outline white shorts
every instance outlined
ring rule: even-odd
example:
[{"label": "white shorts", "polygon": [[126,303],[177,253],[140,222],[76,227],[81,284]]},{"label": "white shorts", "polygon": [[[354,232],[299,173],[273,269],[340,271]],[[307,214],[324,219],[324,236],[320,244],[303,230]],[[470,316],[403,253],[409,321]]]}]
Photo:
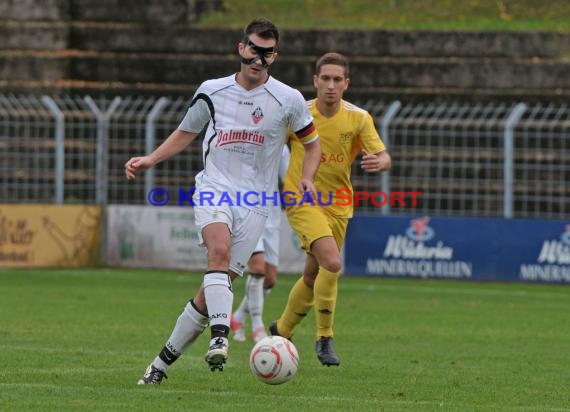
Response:
[{"label": "white shorts", "polygon": [[[247,267],[248,262],[262,233],[268,218],[259,211],[241,206],[231,206],[226,203],[219,205],[200,205],[195,197],[194,213],[196,225],[199,229],[199,238],[200,246],[204,246],[202,235],[202,230],[208,225],[214,223],[224,223],[228,226],[231,236],[231,253],[229,269],[238,275],[242,276]],[[214,191],[210,187],[207,191]],[[198,190],[193,195],[197,196]]]},{"label": "white shorts", "polygon": [[282,214],[280,206],[271,206],[270,209],[267,223],[259,240],[255,248],[254,253],[264,253],[265,262],[278,267],[279,261],[279,235],[281,215]]}]

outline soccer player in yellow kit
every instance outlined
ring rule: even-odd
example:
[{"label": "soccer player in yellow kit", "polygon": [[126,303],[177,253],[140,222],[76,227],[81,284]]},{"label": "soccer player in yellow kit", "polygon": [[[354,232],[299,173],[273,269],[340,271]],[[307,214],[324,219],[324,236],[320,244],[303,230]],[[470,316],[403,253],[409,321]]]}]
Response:
[{"label": "soccer player in yellow kit", "polygon": [[[322,152],[321,161],[315,180],[315,185],[320,196],[311,203],[298,192],[295,185],[302,173],[303,144],[291,138],[291,162],[285,178],[283,193],[289,223],[298,236],[307,255],[303,276],[297,281],[290,292],[287,304],[280,318],[269,325],[270,334],[291,338],[294,329],[315,305],[317,329],[315,350],[321,363],[328,366],[341,364],[333,345],[333,327],[341,266],[340,250],[344,241],[348,220],[353,214],[352,203],[347,206],[346,189],[353,190],[350,180],[351,166],[357,155],[362,154],[361,166],[364,171],[372,173],[387,170],[391,167],[391,160],[368,112],[344,100],[343,95],[349,84],[349,63],[343,55],[336,53],[327,53],[318,59],[313,80],[317,93],[316,99],[310,100],[308,105],[320,137]],[[338,189],[345,189],[338,198],[336,194]]]}]

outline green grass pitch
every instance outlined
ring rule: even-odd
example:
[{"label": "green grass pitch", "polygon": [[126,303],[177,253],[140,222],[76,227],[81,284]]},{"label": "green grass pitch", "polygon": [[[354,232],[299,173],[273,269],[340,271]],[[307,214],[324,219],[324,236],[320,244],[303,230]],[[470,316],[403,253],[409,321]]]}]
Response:
[{"label": "green grass pitch", "polygon": [[[79,270],[0,270],[0,411],[155,411],[421,411],[570,411],[570,287],[562,286],[357,278],[342,277],[335,329],[335,343],[343,363],[337,369],[320,366],[314,353],[314,315],[309,315],[293,337],[301,357],[299,373],[288,383],[272,387],[257,381],[249,371],[247,361],[252,342],[230,344],[230,358],[223,373],[209,371],[203,359],[209,338],[206,332],[169,371],[169,378],[159,387],[138,387],[136,382],[163,344],[182,308],[201,280],[201,275],[162,270],[83,269]],[[281,276],[272,294],[266,299],[265,319],[267,323],[279,314],[295,277]],[[243,294],[243,279],[234,283],[236,303]]]}]

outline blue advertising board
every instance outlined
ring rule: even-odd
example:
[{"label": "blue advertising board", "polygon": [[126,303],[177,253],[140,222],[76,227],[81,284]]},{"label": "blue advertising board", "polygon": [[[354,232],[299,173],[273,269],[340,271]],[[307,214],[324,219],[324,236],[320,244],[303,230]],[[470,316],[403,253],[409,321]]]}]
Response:
[{"label": "blue advertising board", "polygon": [[546,220],[468,218],[454,218],[419,216],[382,217],[378,216],[355,216],[349,223],[344,253],[344,273],[350,275],[487,280],[570,283],[570,222]]}]

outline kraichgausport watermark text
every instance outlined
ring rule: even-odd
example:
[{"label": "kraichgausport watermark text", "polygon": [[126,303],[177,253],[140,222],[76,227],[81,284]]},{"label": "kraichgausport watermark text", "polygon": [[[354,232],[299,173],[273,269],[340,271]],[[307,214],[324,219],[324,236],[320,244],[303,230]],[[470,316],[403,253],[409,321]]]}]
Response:
[{"label": "kraichgausport watermark text", "polygon": [[325,207],[334,205],[339,206],[349,206],[353,205],[357,207],[367,203],[379,208],[385,205],[407,207],[418,207],[418,197],[422,195],[423,191],[393,191],[388,193],[383,191],[355,191],[349,188],[340,188],[334,191],[317,192],[316,199],[307,192],[301,194],[290,191],[278,192],[237,191],[232,193],[225,191],[221,192],[203,191],[198,191],[194,188],[189,189],[179,188],[173,197],[168,190],[162,188],[153,188],[147,195],[148,202],[154,206],[220,206],[224,205],[233,206],[285,206],[308,205]]}]

